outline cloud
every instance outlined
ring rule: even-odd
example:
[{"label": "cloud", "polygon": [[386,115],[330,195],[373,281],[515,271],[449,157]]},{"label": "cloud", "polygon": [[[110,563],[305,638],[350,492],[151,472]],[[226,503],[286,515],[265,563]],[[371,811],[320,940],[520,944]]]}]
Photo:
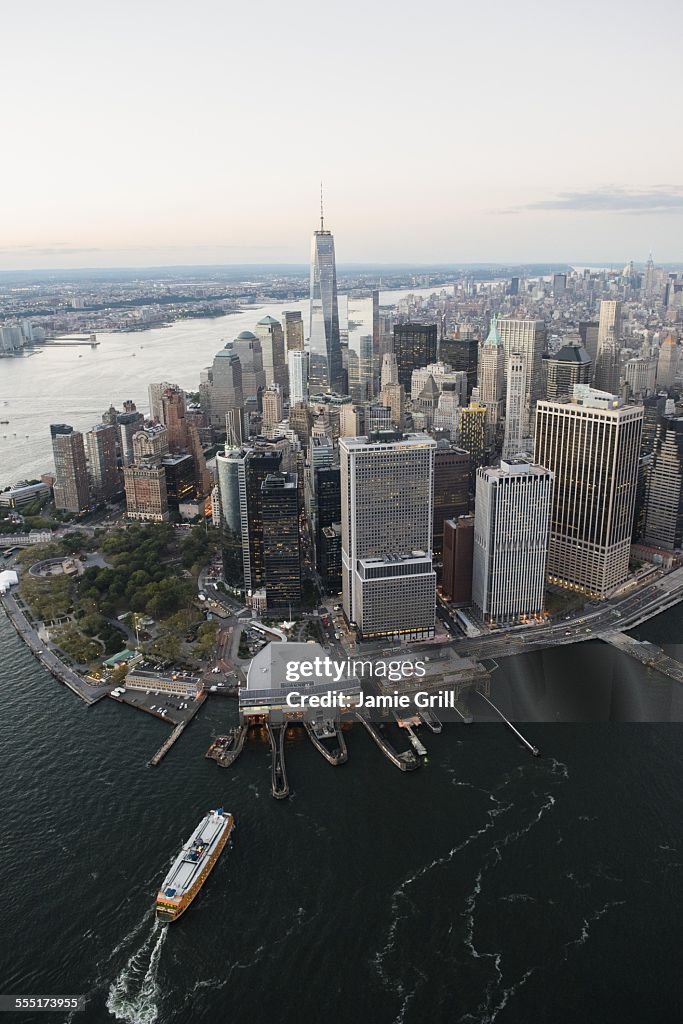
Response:
[{"label": "cloud", "polygon": [[637,214],[655,214],[683,212],[683,186],[660,185],[649,189],[639,190],[615,186],[607,186],[591,190],[561,192],[549,199],[534,202],[500,212],[510,213],[524,211],[549,211],[594,212]]}]

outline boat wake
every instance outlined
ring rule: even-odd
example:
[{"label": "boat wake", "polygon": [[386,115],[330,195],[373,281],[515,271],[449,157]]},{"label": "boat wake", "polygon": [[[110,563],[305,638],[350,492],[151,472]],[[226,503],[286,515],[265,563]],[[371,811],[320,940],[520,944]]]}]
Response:
[{"label": "boat wake", "polygon": [[128,1024],[155,1024],[159,1015],[158,998],[160,994],[160,987],[158,983],[158,971],[162,948],[168,931],[168,926],[155,921],[151,931],[134,954],[129,959],[110,987],[106,1003],[106,1007],[115,1018]]}]

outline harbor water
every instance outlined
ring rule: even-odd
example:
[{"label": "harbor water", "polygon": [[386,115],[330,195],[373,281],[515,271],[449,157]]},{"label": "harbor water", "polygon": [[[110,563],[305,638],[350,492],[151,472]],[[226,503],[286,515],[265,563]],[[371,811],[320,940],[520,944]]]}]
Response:
[{"label": "harbor water", "polygon": [[[505,661],[494,675],[494,699],[503,705],[509,684],[521,694],[504,704],[506,713],[523,701],[523,732],[543,753],[534,759],[501,724],[447,725],[441,735],[420,734],[429,750],[429,766],[405,775],[386,762],[362,728],[348,733],[349,761],[342,767],[330,767],[302,734],[286,745],[290,800],[271,799],[268,741],[251,738],[236,765],[224,770],[203,756],[213,736],[234,721],[234,703],[210,699],[158,769],[145,765],[168,731],[162,722],[108,700],[88,708],[40,667],[0,612],[0,727],[5,782],[0,794],[4,942],[0,954],[2,992],[88,994],[87,1009],[73,1021],[160,1024],[229,1020],[237,1024],[347,1024],[350,1019],[380,1024],[553,1022],[672,1021],[680,1017],[678,957],[683,869],[683,733],[680,723],[623,721],[638,706],[645,717],[665,718],[661,696],[652,703],[652,685],[664,686],[635,661],[625,667],[617,651],[597,658],[597,644]],[[203,889],[182,920],[165,928],[155,923],[152,910],[156,889],[178,849],[206,810],[219,805],[235,813],[237,830]],[[593,682],[602,695],[582,724],[531,722],[536,701],[569,700],[579,677],[584,690]],[[680,635],[683,611],[675,608],[652,623],[651,638]],[[612,700],[604,699],[604,675],[611,664]],[[44,1014],[16,1015],[18,1021],[58,1019]],[[624,676],[629,701],[614,698]]]}]

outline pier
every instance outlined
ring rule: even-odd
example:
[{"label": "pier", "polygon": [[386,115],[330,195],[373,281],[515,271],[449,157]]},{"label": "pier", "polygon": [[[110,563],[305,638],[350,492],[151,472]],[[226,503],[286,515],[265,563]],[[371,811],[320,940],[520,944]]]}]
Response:
[{"label": "pier", "polygon": [[[330,764],[335,766],[345,763],[348,759],[348,752],[345,740],[340,726],[333,723],[303,721],[305,729],[314,746]],[[337,743],[337,750],[330,750],[322,741],[326,739],[336,739]]]},{"label": "pier", "polygon": [[175,726],[171,733],[150,760],[147,766],[157,766],[170,750],[171,748],[180,737],[186,727],[199,711],[206,698],[206,693],[200,693],[195,700],[195,705],[192,709],[192,713],[182,722]]},{"label": "pier", "polygon": [[[421,720],[430,730],[433,734],[440,734],[443,727],[441,722],[432,710],[420,709],[417,714]],[[463,717],[456,707],[455,710]]]},{"label": "pier", "polygon": [[531,752],[533,756],[538,757],[540,753],[539,749],[529,742],[521,733],[505,716],[493,703],[490,699],[479,690],[474,690],[478,695],[490,705],[490,706],[508,727],[527,748]]},{"label": "pier", "polygon": [[420,762],[412,750],[405,751],[399,754],[389,742],[387,738],[367,719],[360,712],[356,712],[356,719],[362,723],[376,744],[391,763],[404,772],[414,770],[420,766]]},{"label": "pier", "polygon": [[683,684],[683,664],[667,655],[660,647],[647,641],[640,641],[620,631],[612,631],[598,635],[599,639],[607,643],[624,653],[634,658],[642,664],[678,682]]},{"label": "pier", "polygon": [[287,725],[273,726],[268,722],[267,730],[271,748],[272,759],[271,786],[272,795],[276,799],[286,799],[290,793],[286,772],[284,750],[284,745]]}]

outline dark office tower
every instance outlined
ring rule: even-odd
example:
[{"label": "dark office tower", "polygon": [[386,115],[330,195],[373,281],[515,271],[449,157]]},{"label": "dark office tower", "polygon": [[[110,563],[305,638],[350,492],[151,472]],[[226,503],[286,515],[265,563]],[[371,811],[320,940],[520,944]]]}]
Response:
[{"label": "dark office tower", "polygon": [[122,465],[125,467],[130,465],[134,462],[133,443],[133,437],[144,425],[144,416],[139,412],[134,411],[120,413],[116,416],[116,420],[119,434],[119,441]]},{"label": "dark office tower", "polygon": [[448,602],[458,605],[470,605],[472,598],[472,587],[474,540],[474,516],[468,515],[445,521],[444,526],[444,547],[441,591]]},{"label": "dark office tower", "polygon": [[517,296],[519,292],[519,277],[512,277],[510,282],[509,289],[509,295],[513,296]]},{"label": "dark office tower", "polygon": [[435,451],[433,515],[433,551],[438,581],[440,574],[440,567],[443,555],[444,527],[445,520],[468,514],[469,508],[469,485],[470,455],[468,451],[456,447],[445,440],[439,440]]},{"label": "dark office tower", "polygon": [[184,392],[178,386],[169,386],[161,393],[159,421],[167,428],[169,452],[176,453],[186,451],[189,445],[188,427],[186,420],[186,409]]},{"label": "dark office tower", "polygon": [[267,477],[272,474],[279,474],[282,457],[282,453],[275,448],[251,449],[247,454],[245,469],[246,503],[246,512],[248,520],[249,557],[248,589],[255,590],[265,586],[264,549],[264,526],[262,514],[262,486]]},{"label": "dark office tower", "polygon": [[672,550],[681,548],[683,544],[683,416],[663,416],[659,421],[652,468],[649,476],[644,535],[645,543]]},{"label": "dark office tower", "polygon": [[654,452],[659,425],[660,418],[668,414],[673,416],[673,404],[667,410],[667,396],[654,395],[644,396],[642,401],[644,416],[641,449],[641,455],[650,455]]},{"label": "dark office tower", "polygon": [[439,352],[440,361],[449,364],[453,370],[467,372],[467,396],[471,395],[473,388],[477,385],[478,371],[478,356],[479,342],[474,338],[443,338],[440,343]]},{"label": "dark office tower", "polygon": [[473,493],[476,479],[476,472],[479,466],[485,465],[488,461],[489,455],[488,442],[488,431],[486,415],[486,407],[476,402],[470,402],[469,406],[459,409],[459,441],[460,447],[469,453],[469,485],[470,493]]},{"label": "dark office tower", "polygon": [[550,355],[546,354],[543,358],[545,386],[545,396],[547,400],[554,401],[563,395],[572,397],[574,384],[590,384],[592,373],[591,361],[583,345],[565,345],[557,354]]},{"label": "dark office tower", "polygon": [[304,351],[304,327],[302,315],[300,311],[285,311],[283,314],[283,320],[285,343],[287,352],[292,351]]},{"label": "dark office tower", "polygon": [[195,478],[195,489],[198,498],[205,498],[210,494],[213,482],[206,461],[198,430],[196,426],[190,424],[188,431],[189,451],[193,459]]},{"label": "dark office tower", "polygon": [[310,393],[344,393],[342,359],[338,307],[334,240],[331,231],[325,230],[321,204],[320,229],[313,233],[311,255],[310,282],[310,319],[309,342],[310,364]]},{"label": "dark office tower", "polygon": [[597,321],[580,321],[578,329],[582,345],[585,349],[592,363],[594,369],[597,356],[597,352],[599,325]]},{"label": "dark office tower", "polygon": [[566,289],[567,277],[566,273],[559,273],[553,275],[553,282],[552,289],[554,298],[559,298],[565,295]]},{"label": "dark office tower", "polygon": [[55,468],[54,499],[56,509],[78,513],[86,510],[89,505],[89,486],[83,435],[67,424],[54,424],[50,427]]},{"label": "dark office tower", "polygon": [[172,455],[162,456],[160,464],[165,471],[168,510],[178,513],[181,503],[193,501],[197,496],[196,490],[194,461],[191,454],[180,454]]},{"label": "dark office tower", "polygon": [[[378,289],[372,290],[372,342],[373,364],[373,371],[374,377],[378,378],[382,361],[382,335],[380,321],[380,293]],[[376,378],[374,387],[377,391],[377,380]]]},{"label": "dark office tower", "polygon": [[263,551],[267,609],[286,609],[290,606],[298,606],[301,602],[301,559],[299,529],[299,494],[297,474],[272,473],[268,475],[262,485],[262,491]]},{"label": "dark office tower", "polygon": [[98,424],[86,433],[87,453],[93,492],[96,497],[100,499],[109,498],[121,488],[122,482],[119,474],[117,462],[117,452],[118,432],[114,425]]},{"label": "dark office tower", "polygon": [[341,574],[341,562],[339,566],[338,580],[329,578],[331,560],[334,566],[334,560],[331,556],[330,543],[331,538],[325,536],[325,531],[334,525],[341,523],[341,501],[340,466],[322,466],[314,470],[314,480],[316,504],[316,569],[326,587],[332,589],[335,585],[337,592],[340,588]]},{"label": "dark office tower", "polygon": [[393,348],[397,363],[398,371],[398,381],[409,396],[411,392],[411,377],[414,370],[435,362],[437,357],[437,324],[406,323],[394,326]]}]

